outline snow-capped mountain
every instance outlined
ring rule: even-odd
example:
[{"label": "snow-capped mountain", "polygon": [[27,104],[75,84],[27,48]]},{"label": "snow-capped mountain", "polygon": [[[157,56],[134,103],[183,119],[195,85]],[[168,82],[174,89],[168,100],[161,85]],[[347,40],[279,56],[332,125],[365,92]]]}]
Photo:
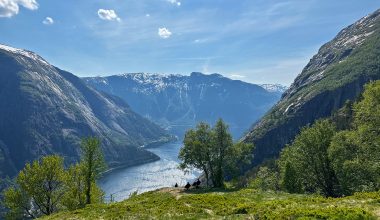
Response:
[{"label": "snow-capped mountain", "polygon": [[51,65],[41,57],[32,52],[3,45],[0,45],[0,178],[6,175],[13,176],[28,162],[48,154],[55,154],[64,155],[66,164],[79,159],[79,147],[81,138],[89,136],[96,136],[102,139],[102,145],[106,160],[111,167],[137,164],[158,159],[156,155],[141,148],[140,145],[156,144],[172,138],[160,127],[137,114],[120,98],[102,93],[88,86],[79,78],[68,72],[59,69]]},{"label": "snow-capped mountain", "polygon": [[280,84],[259,84],[259,86],[260,86],[269,92],[283,93],[288,89],[288,87]]},{"label": "snow-capped mountain", "polygon": [[97,77],[83,78],[88,84],[100,90],[120,97],[129,103],[130,106],[139,113],[162,125],[169,126],[194,126],[197,122],[202,121],[213,123],[220,117],[224,119],[230,125],[235,137],[239,137],[249,127],[252,122],[257,120],[261,116],[279,100],[281,93],[269,92],[260,86],[236,80],[232,80],[221,75],[217,74],[206,75],[201,73],[193,72],[190,76],[178,75],[170,75],[139,73],[131,73],[106,77]]}]

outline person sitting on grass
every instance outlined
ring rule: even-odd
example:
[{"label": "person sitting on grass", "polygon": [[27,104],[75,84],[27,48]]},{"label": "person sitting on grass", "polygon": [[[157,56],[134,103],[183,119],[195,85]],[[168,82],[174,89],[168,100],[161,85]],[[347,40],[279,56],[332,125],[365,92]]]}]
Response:
[{"label": "person sitting on grass", "polygon": [[199,188],[200,186],[201,182],[198,177],[198,180],[196,182],[196,188]]},{"label": "person sitting on grass", "polygon": [[185,189],[188,190],[191,186],[189,182],[187,182],[186,186],[185,184]]}]

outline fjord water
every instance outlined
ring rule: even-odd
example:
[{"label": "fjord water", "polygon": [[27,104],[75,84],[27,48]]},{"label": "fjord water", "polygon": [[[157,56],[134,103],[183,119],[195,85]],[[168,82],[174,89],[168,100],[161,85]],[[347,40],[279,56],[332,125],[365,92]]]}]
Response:
[{"label": "fjord water", "polygon": [[136,191],[139,193],[150,191],[164,187],[174,186],[176,182],[181,186],[185,185],[187,181],[193,181],[200,173],[195,170],[186,174],[181,170],[178,169],[179,162],[178,155],[180,149],[182,145],[182,142],[185,131],[191,127],[188,126],[184,126],[180,127],[172,127],[169,132],[178,136],[178,141],[165,144],[156,148],[151,148],[148,150],[159,156],[160,160],[153,162],[136,166],[119,169],[110,172],[100,179],[99,184],[105,193],[106,201],[109,201],[112,195],[114,201],[120,201],[129,197],[131,193]]},{"label": "fjord water", "polygon": [[[180,149],[182,145],[182,141],[186,130],[191,128],[191,126],[177,126],[171,128],[169,132],[178,136],[178,141],[170,143],[168,143],[156,148],[150,148],[149,150],[162,158],[158,161],[131,167],[114,170],[108,173],[98,182],[100,186],[105,193],[105,197],[106,201],[110,201],[111,195],[112,195],[114,201],[121,201],[129,197],[131,193],[137,191],[140,193],[155,190],[160,188],[174,186],[176,182],[181,186],[185,185],[187,181],[193,182],[200,174],[200,172],[196,170],[186,174],[181,170],[178,169],[179,162],[178,155]],[[230,130],[236,140],[241,134],[242,128],[234,127]]]},{"label": "fjord water", "polygon": [[182,186],[186,184],[187,181],[191,181],[196,178],[199,173],[196,171],[185,175],[183,171],[178,169],[179,160],[177,159],[179,150],[181,146],[181,142],[176,142],[172,143],[168,143],[157,148],[148,149],[161,158],[159,161],[132,167],[117,170],[113,171],[102,178],[99,183],[100,187],[106,192],[106,200],[110,200],[111,194],[115,201],[120,201],[128,198],[130,194],[136,191],[140,193],[153,190],[164,187],[174,186],[177,183]]}]

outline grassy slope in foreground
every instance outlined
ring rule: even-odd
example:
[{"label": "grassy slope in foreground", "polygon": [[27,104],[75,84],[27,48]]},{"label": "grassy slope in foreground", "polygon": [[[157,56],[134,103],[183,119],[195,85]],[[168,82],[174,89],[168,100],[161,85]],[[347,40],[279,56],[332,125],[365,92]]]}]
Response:
[{"label": "grassy slope in foreground", "polygon": [[70,212],[62,212],[43,219],[205,219],[218,219],[222,218],[235,219],[293,219],[297,218],[310,219],[376,219],[380,218],[380,192],[357,194],[353,196],[341,198],[325,198],[313,195],[300,195],[283,193],[265,192],[249,189],[217,191],[191,191],[185,192],[180,189],[167,188],[156,191],[144,193],[119,203],[96,205],[91,205],[83,209]]}]

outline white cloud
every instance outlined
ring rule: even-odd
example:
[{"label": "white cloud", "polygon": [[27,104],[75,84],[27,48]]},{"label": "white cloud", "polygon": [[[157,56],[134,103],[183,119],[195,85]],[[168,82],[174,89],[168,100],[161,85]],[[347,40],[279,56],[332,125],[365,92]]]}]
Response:
[{"label": "white cloud", "polygon": [[150,14],[147,14],[144,16],[149,17],[150,17]]},{"label": "white cloud", "polygon": [[36,0],[0,0],[0,17],[11,17],[18,14],[19,12],[19,7],[22,6],[30,10],[34,10],[38,9],[38,4]]},{"label": "white cloud", "polygon": [[49,17],[47,17],[41,22],[46,25],[50,25],[54,24],[54,22],[53,18]]},{"label": "white cloud", "polygon": [[158,30],[158,34],[161,38],[165,39],[169,38],[172,34],[172,32],[170,32],[167,28],[163,27],[164,28],[159,28]]},{"label": "white cloud", "polygon": [[177,6],[181,6],[181,2],[177,0],[167,0],[168,2],[172,4],[176,4]]},{"label": "white cloud", "polygon": [[98,13],[99,18],[104,19],[102,20],[115,21],[121,21],[121,20],[118,16],[114,10],[100,9],[99,8]]}]

